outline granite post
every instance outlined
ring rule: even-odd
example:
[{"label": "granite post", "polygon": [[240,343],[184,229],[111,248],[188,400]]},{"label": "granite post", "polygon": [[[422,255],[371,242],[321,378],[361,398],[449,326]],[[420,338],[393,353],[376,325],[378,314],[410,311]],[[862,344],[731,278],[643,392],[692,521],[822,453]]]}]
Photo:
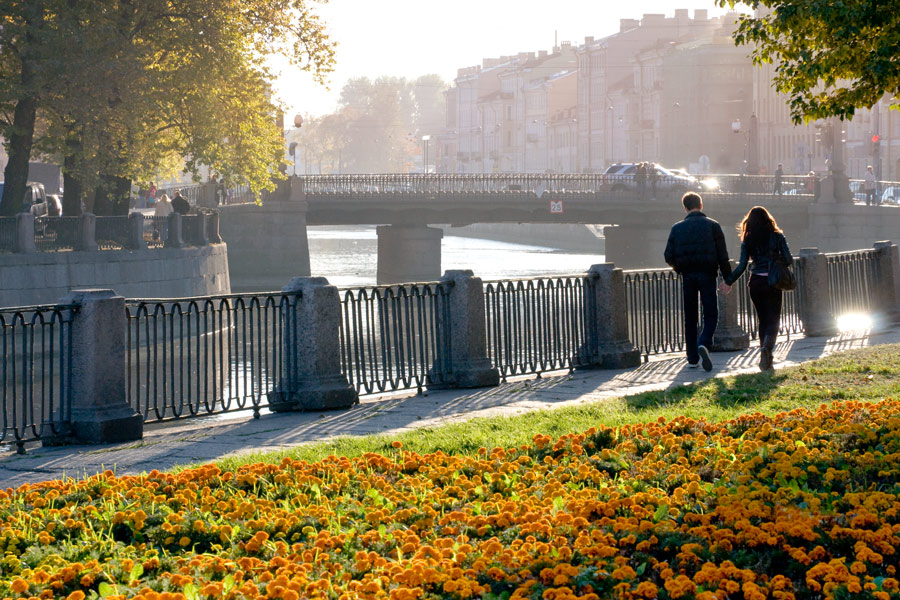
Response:
[{"label": "granite post", "polygon": [[889,241],[879,241],[873,245],[877,255],[877,261],[876,278],[878,305],[873,316],[877,324],[893,324],[900,323],[900,253],[897,246]]},{"label": "granite post", "polygon": [[107,289],[84,289],[71,291],[60,303],[78,306],[71,325],[72,362],[71,381],[71,413],[72,435],[78,442],[109,443],[142,439],[143,417],[127,404],[125,372],[125,347],[127,323],[124,298]]},{"label": "granite post", "polygon": [[133,212],[128,217],[128,238],[126,244],[126,248],[132,250],[145,250],[147,246],[144,236],[144,215],[139,212]]},{"label": "granite post", "polygon": [[358,392],[348,381],[341,369],[339,330],[341,313],[341,304],[337,288],[329,284],[325,277],[295,277],[281,291],[287,298],[282,323],[283,330],[282,377],[275,390],[268,395],[270,409],[274,412],[326,410],[350,407],[358,402]]},{"label": "granite post", "polygon": [[[738,321],[738,294],[735,289],[728,295],[717,289],[718,322],[713,339],[711,350],[718,352],[729,352],[743,350],[749,348],[749,334],[741,326]],[[732,260],[732,268],[737,263]]]},{"label": "granite post", "polygon": [[35,220],[33,214],[29,212],[23,212],[16,215],[16,231],[17,233],[15,251],[17,253],[32,253],[36,252],[35,237]]},{"label": "granite post", "polygon": [[481,278],[475,276],[471,270],[447,270],[439,281],[449,289],[445,298],[448,303],[449,325],[440,324],[444,329],[444,335],[449,336],[450,357],[448,363],[442,366],[435,365],[434,371],[436,381],[428,386],[434,389],[442,387],[471,388],[495,386],[499,384],[499,371],[491,363],[486,350],[486,332],[483,284]]},{"label": "granite post", "polygon": [[98,245],[96,239],[96,215],[89,213],[81,214],[79,221],[78,234],[76,241],[76,250],[81,251],[86,251],[90,252],[98,250]]},{"label": "granite post", "polygon": [[168,216],[168,230],[166,239],[164,243],[164,247],[169,248],[183,248],[185,245],[182,234],[182,215],[174,212]]},{"label": "granite post", "polygon": [[628,368],[639,366],[641,362],[641,355],[639,350],[635,348],[628,335],[628,317],[623,269],[616,268],[614,262],[591,265],[587,274],[585,290],[585,306],[588,335],[579,358],[582,365],[591,368],[613,369]]}]

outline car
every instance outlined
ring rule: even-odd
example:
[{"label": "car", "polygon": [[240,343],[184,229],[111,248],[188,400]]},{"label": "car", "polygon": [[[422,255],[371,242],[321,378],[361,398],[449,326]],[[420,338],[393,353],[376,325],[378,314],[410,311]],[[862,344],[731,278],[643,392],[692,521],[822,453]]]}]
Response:
[{"label": "car", "polygon": [[858,202],[865,203],[867,199],[866,193],[863,188],[864,182],[857,180],[852,180],[849,182],[849,186],[854,202]]},{"label": "car", "polygon": [[[657,191],[679,196],[688,191],[699,191],[703,189],[699,181],[693,176],[676,173],[659,165],[655,165],[657,178],[656,187]],[[637,163],[617,163],[610,166],[603,175],[602,186],[614,192],[627,191],[638,191],[638,183],[636,179]],[[651,181],[649,175],[644,187],[647,193],[651,193]]]},{"label": "car", "polygon": [[[44,185],[36,182],[28,182],[19,212],[30,212],[35,218],[47,216],[60,216],[62,213],[62,205],[60,199],[56,196],[48,196],[45,191]],[[5,182],[0,182],[0,203],[2,200]]]},{"label": "car", "polygon": [[880,204],[891,204],[895,205],[900,204],[900,186],[887,186],[883,191],[881,195]]}]

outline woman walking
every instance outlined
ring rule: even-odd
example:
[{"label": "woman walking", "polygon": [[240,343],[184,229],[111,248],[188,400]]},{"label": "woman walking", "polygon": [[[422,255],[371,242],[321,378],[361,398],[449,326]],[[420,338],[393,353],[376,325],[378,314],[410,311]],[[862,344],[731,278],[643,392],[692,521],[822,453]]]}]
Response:
[{"label": "woman walking", "polygon": [[758,316],[758,331],[761,349],[759,366],[762,371],[773,370],[773,352],[780,324],[783,291],[768,284],[768,275],[776,260],[789,267],[793,261],[785,236],[770,213],[763,206],[756,206],[750,210],[739,225],[738,230],[742,242],[741,249],[740,262],[730,275],[724,280],[724,291],[729,291],[734,282],[738,280],[747,268],[748,261],[752,261],[748,285],[750,297]]}]

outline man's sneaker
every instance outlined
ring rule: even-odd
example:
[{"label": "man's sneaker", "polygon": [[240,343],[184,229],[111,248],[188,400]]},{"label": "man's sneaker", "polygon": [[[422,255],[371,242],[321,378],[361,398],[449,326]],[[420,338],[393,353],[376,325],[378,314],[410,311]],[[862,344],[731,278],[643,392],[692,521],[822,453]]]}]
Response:
[{"label": "man's sneaker", "polygon": [[690,368],[695,369],[699,367],[699,361],[697,362],[688,362],[688,368]]},{"label": "man's sneaker", "polygon": [[701,345],[698,348],[698,354],[699,354],[703,369],[706,371],[712,371],[712,362],[710,358],[708,349],[705,346]]}]

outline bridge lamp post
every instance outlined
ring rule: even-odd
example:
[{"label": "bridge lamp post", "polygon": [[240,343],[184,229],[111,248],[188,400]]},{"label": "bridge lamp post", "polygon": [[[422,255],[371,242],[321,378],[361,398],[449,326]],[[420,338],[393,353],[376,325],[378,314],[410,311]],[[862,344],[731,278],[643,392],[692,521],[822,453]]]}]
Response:
[{"label": "bridge lamp post", "polygon": [[426,174],[428,173],[428,143],[431,138],[431,135],[424,135],[421,137],[423,144],[423,173]]},{"label": "bridge lamp post", "polygon": [[[291,142],[290,149],[293,161],[293,165],[294,175],[297,176],[296,155],[296,150],[298,146],[298,142]],[[294,115],[293,122],[294,128],[299,130],[302,126],[303,120],[302,116],[299,113]]]},{"label": "bridge lamp post", "polygon": [[[742,165],[741,174],[743,175],[747,174],[747,141],[745,138],[742,156]],[[735,118],[732,122],[731,127],[733,133],[737,135],[742,135],[742,124],[739,118]]]}]

